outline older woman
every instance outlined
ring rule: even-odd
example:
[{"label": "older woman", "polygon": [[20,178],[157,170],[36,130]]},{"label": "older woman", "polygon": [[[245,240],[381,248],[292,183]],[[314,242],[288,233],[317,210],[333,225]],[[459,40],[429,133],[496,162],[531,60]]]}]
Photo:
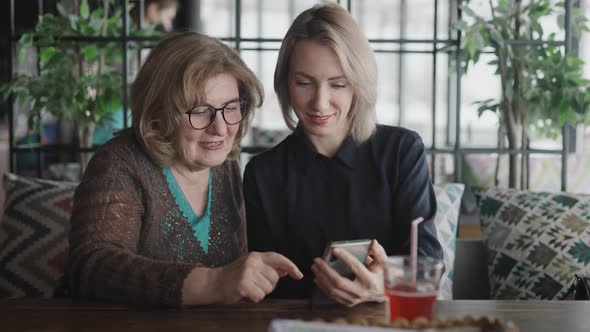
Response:
[{"label": "older woman", "polygon": [[[338,302],[348,305],[379,299],[383,296],[382,261],[385,255],[409,253],[410,223],[414,218],[425,217],[419,228],[419,254],[442,258],[442,249],[437,239],[433,222],[436,210],[436,202],[428,170],[424,145],[418,134],[406,129],[376,124],[375,108],[377,73],[375,57],[366,38],[349,13],[334,2],[325,2],[303,12],[294,21],[283,40],[276,65],[274,86],[287,124],[295,132],[271,150],[253,158],[246,168],[244,179],[244,192],[248,224],[248,241],[250,250],[279,252],[293,260],[307,276],[301,281],[281,280],[272,296],[281,297],[301,297],[310,295],[314,282],[325,293]],[[319,257],[330,241],[374,238],[370,251],[371,258],[366,266],[346,252],[335,252],[336,256],[350,267],[355,274],[353,280],[342,277]]]},{"label": "older woman", "polygon": [[272,291],[280,277],[289,274],[295,278],[301,278],[301,273],[291,261],[276,253],[247,253],[240,170],[237,161],[240,141],[248,127],[253,108],[262,102],[261,84],[233,50],[216,39],[193,33],[172,34],[156,46],[141,69],[131,89],[132,127],[121,133],[98,150],[89,165],[75,196],[70,237],[70,253],[67,268],[70,289],[74,296],[120,302],[172,306],[211,303],[230,303],[242,300],[259,301]]}]

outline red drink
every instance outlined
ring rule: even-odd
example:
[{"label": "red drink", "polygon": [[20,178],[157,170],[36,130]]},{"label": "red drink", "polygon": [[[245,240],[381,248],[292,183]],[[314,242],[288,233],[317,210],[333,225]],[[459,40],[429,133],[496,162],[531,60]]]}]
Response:
[{"label": "red drink", "polygon": [[417,317],[424,317],[431,320],[433,309],[433,305],[437,295],[437,290],[430,284],[427,285],[431,287],[422,287],[425,285],[418,285],[418,287],[414,287],[409,285],[399,284],[390,289],[386,289],[386,294],[389,299],[390,313],[390,320],[394,320],[399,317],[403,317],[411,322]]}]

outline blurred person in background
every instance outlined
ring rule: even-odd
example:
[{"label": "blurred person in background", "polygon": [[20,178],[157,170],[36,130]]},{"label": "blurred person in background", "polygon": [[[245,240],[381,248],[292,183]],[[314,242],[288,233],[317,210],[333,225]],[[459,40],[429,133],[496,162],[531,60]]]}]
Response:
[{"label": "blurred person in background", "polygon": [[[150,27],[152,26],[162,30],[164,32],[169,32],[173,31],[173,23],[179,8],[178,0],[144,0],[144,15],[143,19],[144,27]],[[139,1],[137,1],[130,16],[136,19],[139,17]]]}]

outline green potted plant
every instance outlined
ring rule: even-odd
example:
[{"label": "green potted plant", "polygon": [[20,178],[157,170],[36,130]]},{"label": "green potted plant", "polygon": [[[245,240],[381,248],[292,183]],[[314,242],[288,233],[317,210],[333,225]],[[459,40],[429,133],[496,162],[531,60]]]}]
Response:
[{"label": "green potted plant", "polygon": [[[514,0],[489,1],[490,17],[484,17],[476,13],[474,6],[470,1],[464,0],[459,3],[464,17],[454,23],[454,28],[461,31],[462,70],[466,72],[470,65],[478,62],[482,53],[487,52],[493,54],[493,59],[488,64],[495,67],[501,82],[501,95],[499,99],[490,99],[477,102],[479,115],[485,112],[493,112],[498,116],[500,125],[499,132],[499,144],[501,148],[505,137],[509,149],[519,150],[527,147],[532,129],[543,135],[556,138],[564,126],[590,122],[590,81],[583,77],[583,61],[575,56],[572,52],[566,54],[563,46],[554,42],[557,34],[545,32],[541,23],[544,18],[557,17],[559,30],[565,30],[565,3],[560,1],[532,0],[528,1]],[[520,184],[518,180],[519,168],[517,155],[509,154],[509,187],[524,187],[527,175],[526,158],[523,157],[520,167]],[[587,31],[586,20],[579,8],[572,8],[570,30],[574,38],[578,38],[583,31]],[[497,184],[498,162],[496,168],[496,182]],[[533,41],[528,44],[521,41]]]},{"label": "green potted plant", "polygon": [[[91,8],[87,0],[75,1],[69,11],[61,2],[57,4],[58,14],[47,13],[40,16],[34,32],[22,34],[18,43],[19,50],[18,57],[21,62],[27,52],[38,50],[39,72],[35,75],[18,75],[10,82],[0,87],[0,95],[6,98],[13,94],[19,104],[30,103],[30,110],[27,116],[29,129],[39,130],[39,116],[46,112],[66,121],[73,121],[77,128],[78,141],[81,148],[91,147],[95,126],[100,126],[113,119],[113,115],[121,108],[123,86],[121,70],[122,66],[122,44],[114,39],[121,36],[123,29],[123,10],[115,6],[115,0],[96,1],[96,7]],[[135,35],[148,36],[157,34],[152,28],[134,31]],[[89,159],[88,153],[80,153],[80,161],[82,172]]]}]

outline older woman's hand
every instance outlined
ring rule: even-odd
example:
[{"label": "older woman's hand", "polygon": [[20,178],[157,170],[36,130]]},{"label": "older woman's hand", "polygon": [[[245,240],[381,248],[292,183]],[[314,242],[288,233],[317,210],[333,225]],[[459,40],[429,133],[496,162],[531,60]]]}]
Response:
[{"label": "older woman's hand", "polygon": [[380,301],[384,300],[383,263],[387,255],[383,247],[375,240],[373,240],[369,250],[369,257],[365,265],[347,251],[337,248],[333,249],[333,254],[344,263],[349,266],[355,275],[354,281],[342,276],[331,267],[321,258],[315,258],[312,266],[312,270],[315,275],[315,282],[319,289],[336,301],[347,306],[353,306],[360,303],[370,301]]},{"label": "older woman's hand", "polygon": [[252,252],[227,265],[217,269],[213,269],[213,275],[214,289],[220,297],[220,303],[233,303],[243,300],[254,302],[259,302],[268,294],[273,291],[279,279],[287,275],[298,280],[302,278],[303,274],[292,261],[280,254],[272,252]]}]

